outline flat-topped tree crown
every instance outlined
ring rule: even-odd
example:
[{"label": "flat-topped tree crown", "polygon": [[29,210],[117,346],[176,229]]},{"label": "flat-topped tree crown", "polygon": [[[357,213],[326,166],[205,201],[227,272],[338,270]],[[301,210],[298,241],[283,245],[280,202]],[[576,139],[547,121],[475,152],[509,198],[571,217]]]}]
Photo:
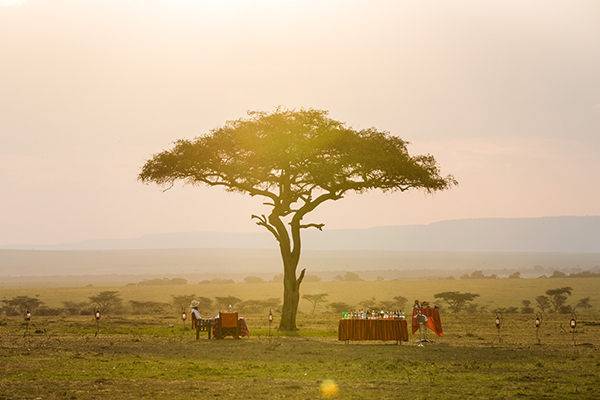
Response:
[{"label": "flat-topped tree crown", "polygon": [[296,330],[295,318],[299,299],[299,288],[304,271],[297,278],[296,271],[300,256],[301,243],[300,230],[311,227],[322,228],[322,223],[301,223],[305,216],[325,201],[341,199],[348,191],[361,193],[374,189],[389,191],[416,189],[433,192],[450,188],[457,181],[450,175],[442,177],[433,155],[410,156],[407,149],[408,142],[376,128],[355,130],[338,121],[329,118],[327,111],[312,109],[290,110],[279,108],[272,112],[249,112],[248,117],[226,122],[223,126],[212,130],[209,134],[190,140],[177,140],[172,149],[157,154],[145,163],[138,178],[145,183],[154,183],[169,188],[178,180],[191,185],[220,186],[229,191],[264,197],[271,210],[270,216],[252,215],[259,225],[269,230],[279,242],[284,268],[284,301],[280,330]]}]

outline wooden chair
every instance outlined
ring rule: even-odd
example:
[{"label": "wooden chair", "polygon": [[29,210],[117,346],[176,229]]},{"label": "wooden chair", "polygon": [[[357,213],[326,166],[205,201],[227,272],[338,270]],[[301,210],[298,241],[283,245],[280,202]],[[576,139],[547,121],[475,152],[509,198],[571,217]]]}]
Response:
[{"label": "wooden chair", "polygon": [[201,331],[208,332],[208,340],[212,339],[214,320],[213,318],[205,319],[204,318],[198,319],[195,318],[194,314],[192,314],[192,319],[193,325],[196,331],[196,339],[199,340],[199,335]]},{"label": "wooden chair", "polygon": [[240,339],[240,332],[238,322],[238,312],[232,313],[219,313],[218,325],[219,323],[218,330],[219,334],[217,339],[222,339],[228,335],[233,337],[236,339]]}]

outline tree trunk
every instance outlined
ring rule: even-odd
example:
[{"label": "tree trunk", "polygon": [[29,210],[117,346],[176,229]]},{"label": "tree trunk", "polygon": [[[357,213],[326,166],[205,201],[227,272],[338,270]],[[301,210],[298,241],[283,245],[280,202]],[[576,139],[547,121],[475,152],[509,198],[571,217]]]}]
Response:
[{"label": "tree trunk", "polygon": [[305,270],[302,270],[300,277],[296,278],[296,269],[298,264],[298,260],[293,260],[290,255],[286,256],[282,254],[284,266],[284,297],[281,320],[278,330],[283,331],[294,331],[298,330],[296,323],[296,318],[300,296],[300,285],[304,276]]}]

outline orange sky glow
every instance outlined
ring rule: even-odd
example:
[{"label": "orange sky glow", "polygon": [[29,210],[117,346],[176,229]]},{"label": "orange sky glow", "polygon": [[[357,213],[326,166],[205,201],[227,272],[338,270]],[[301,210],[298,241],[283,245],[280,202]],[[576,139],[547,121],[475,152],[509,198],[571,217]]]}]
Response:
[{"label": "orange sky glow", "polygon": [[388,225],[425,224],[448,219],[495,217],[533,217],[567,215],[600,215],[600,3],[594,0],[473,1],[356,1],[52,0],[0,0],[0,246],[15,244],[53,244],[99,238],[135,237],[151,233],[205,231],[238,232],[262,230],[249,219],[251,214],[265,213],[261,200],[224,192],[217,188],[176,187],[164,193],[157,186],[146,186],[135,180],[145,160],[180,138],[193,138],[253,110],[271,111],[277,106],[327,109],[331,117],[355,128],[375,127],[411,141],[410,153],[432,153],[440,163],[443,175],[453,174],[461,185],[436,195],[409,193],[352,195],[317,209],[308,222],[325,222],[325,229],[360,228]]}]

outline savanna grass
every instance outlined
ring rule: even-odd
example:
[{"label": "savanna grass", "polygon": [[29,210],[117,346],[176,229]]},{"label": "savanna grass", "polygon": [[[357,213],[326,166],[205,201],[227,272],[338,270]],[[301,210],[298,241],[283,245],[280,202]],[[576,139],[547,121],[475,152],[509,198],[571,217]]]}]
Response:
[{"label": "savanna grass", "polygon": [[298,321],[301,331],[292,333],[279,332],[270,327],[264,315],[246,315],[251,338],[210,340],[203,334],[195,341],[195,333],[180,321],[169,328],[170,316],[136,317],[104,316],[98,324],[92,317],[37,317],[27,325],[19,318],[2,318],[0,326],[0,399],[140,399],[226,398],[231,399],[315,399],[321,397],[320,385],[326,378],[335,381],[339,388],[338,399],[418,399],[511,398],[554,399],[570,397],[588,399],[598,398],[600,384],[600,318],[596,315],[580,315],[576,333],[572,333],[568,325],[570,315],[546,315],[537,337],[532,316],[503,315],[500,331],[494,325],[494,315],[442,315],[445,335],[422,347],[415,346],[417,335],[398,345],[394,342],[353,342],[346,344],[337,340],[337,316],[324,314],[312,315],[301,314]]}]

